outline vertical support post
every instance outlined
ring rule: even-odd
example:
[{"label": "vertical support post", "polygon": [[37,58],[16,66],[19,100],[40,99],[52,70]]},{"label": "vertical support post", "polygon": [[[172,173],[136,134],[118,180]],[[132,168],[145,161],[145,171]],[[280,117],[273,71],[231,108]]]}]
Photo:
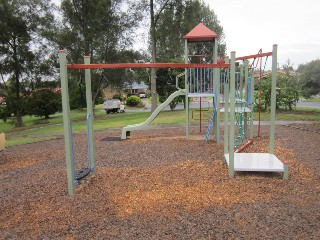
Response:
[{"label": "vertical support post", "polygon": [[74,170],[75,172],[72,151],[72,143],[70,113],[69,98],[68,89],[67,66],[66,52],[64,50],[60,50],[59,53],[60,70],[61,88],[62,99],[63,119],[64,131],[65,153],[66,165],[67,171],[68,191],[69,195],[74,195],[75,193]]},{"label": "vertical support post", "polygon": [[[185,70],[185,109],[186,113],[185,117],[186,123],[186,136],[188,139],[189,135],[189,94],[188,77],[188,72],[186,68]],[[185,63],[188,63],[188,43],[186,38],[185,41]],[[190,81],[191,83],[191,80]]]},{"label": "vertical support post", "polygon": [[225,154],[229,153],[229,111],[228,113],[229,107],[229,84],[230,82],[228,77],[227,79],[227,72],[226,70],[225,75],[224,92],[224,152]]},{"label": "vertical support post", "polygon": [[[248,100],[248,69],[248,65],[249,64],[245,63],[244,70],[244,100],[246,101],[245,106],[248,107],[249,107]],[[247,139],[248,135],[248,113],[245,113],[245,117],[244,122],[245,120],[244,127],[245,136]],[[253,115],[249,114],[250,118],[250,122]]]},{"label": "vertical support post", "polygon": [[239,86],[240,90],[239,88],[240,92],[240,99],[243,99],[243,84],[244,72],[243,74],[244,69],[243,65],[240,65],[240,80],[239,78],[240,82],[240,88]]},{"label": "vertical support post", "polygon": [[235,52],[231,52],[230,75],[230,124],[229,143],[229,149],[230,147],[229,156],[229,177],[232,178],[234,177],[234,141],[235,141],[234,137],[235,133],[234,134],[235,126]]},{"label": "vertical support post", "polygon": [[[247,90],[250,91],[250,97],[251,109],[252,114],[254,110],[254,103],[253,105],[254,101],[254,73],[252,70],[251,74],[250,87],[251,88]],[[254,138],[253,137],[254,130],[253,121],[253,113],[250,119],[250,139]]]},{"label": "vertical support post", "polygon": [[202,97],[198,98],[200,99],[200,132],[199,130],[200,134],[202,130]]},{"label": "vertical support post", "polygon": [[276,91],[277,71],[277,45],[273,45],[272,58],[272,76],[271,95],[271,107],[270,126],[270,135],[269,152],[270,154],[274,154],[274,150],[275,130],[275,122],[276,118],[275,114],[276,104]]},{"label": "vertical support post", "polygon": [[[213,71],[213,78],[215,82],[214,87],[215,85],[215,92],[214,90],[215,95],[214,98],[216,109],[216,115],[215,119],[214,130],[215,138],[218,144],[220,144],[220,79],[219,75],[220,69],[216,68],[214,68]],[[217,63],[218,53],[218,44],[216,39],[214,39],[214,44],[213,63],[215,64]]]},{"label": "vertical support post", "polygon": [[[87,126],[88,138],[87,136],[88,142],[88,154],[90,166],[90,170],[94,175],[95,171],[95,160],[94,147],[93,126],[93,105],[92,100],[91,73],[90,69],[85,69],[85,76],[86,92],[87,112],[87,116],[89,115]],[[84,56],[84,63],[86,64],[90,64],[90,56]]]},{"label": "vertical support post", "polygon": [[[230,77],[229,79],[230,73],[230,69],[228,69],[225,73],[224,79],[225,83],[224,90],[224,110],[225,108],[224,115],[224,152],[225,154],[229,153],[229,111],[228,113],[229,107],[229,97],[230,81]],[[225,60],[225,62],[226,64],[230,64],[229,56],[228,58],[226,55]]]},{"label": "vertical support post", "polygon": [[[186,70],[189,74],[189,76],[187,77],[191,78],[189,77],[193,75],[192,74],[191,69],[186,69],[185,72]],[[188,92],[191,92],[192,90],[192,84],[190,81],[189,84]]]},{"label": "vertical support post", "polygon": [[244,75],[245,79],[245,85],[244,83],[245,92],[245,97],[244,97],[247,102],[248,105],[248,99],[249,101],[248,96],[249,87],[250,87],[248,84],[248,65],[246,62],[245,67],[245,77]]},{"label": "vertical support post", "polygon": [[283,164],[284,170],[283,174],[283,178],[284,180],[288,180],[289,176],[288,164],[289,163],[285,161]]}]

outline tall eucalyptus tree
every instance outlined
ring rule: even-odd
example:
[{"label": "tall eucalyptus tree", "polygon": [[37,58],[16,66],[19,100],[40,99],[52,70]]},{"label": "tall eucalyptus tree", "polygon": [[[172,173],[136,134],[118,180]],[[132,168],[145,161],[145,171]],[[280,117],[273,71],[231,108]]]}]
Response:
[{"label": "tall eucalyptus tree", "polygon": [[[1,60],[0,68],[1,80],[8,79],[8,81],[1,86],[6,86],[8,101],[10,101],[16,117],[16,125],[19,127],[23,125],[22,118],[23,104],[23,99],[22,95],[27,87],[24,83],[33,81],[36,75],[41,74],[41,68],[44,67],[45,57],[51,52],[49,43],[52,39],[54,26],[54,14],[53,16],[54,5],[48,0],[0,0],[0,62]],[[14,94],[10,93],[11,88]]]}]

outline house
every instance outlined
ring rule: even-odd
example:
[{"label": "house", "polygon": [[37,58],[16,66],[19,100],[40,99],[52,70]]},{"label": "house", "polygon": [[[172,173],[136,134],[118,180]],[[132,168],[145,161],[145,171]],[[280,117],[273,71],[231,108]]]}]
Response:
[{"label": "house", "polygon": [[149,86],[147,85],[143,82],[138,83],[136,82],[132,82],[131,84],[127,84],[126,89],[128,93],[128,95],[132,95],[147,94],[149,91]]}]

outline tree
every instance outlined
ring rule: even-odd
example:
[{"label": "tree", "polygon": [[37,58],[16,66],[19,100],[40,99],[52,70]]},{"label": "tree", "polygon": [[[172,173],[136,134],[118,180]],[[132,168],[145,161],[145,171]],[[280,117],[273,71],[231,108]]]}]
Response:
[{"label": "tree", "polygon": [[[11,92],[7,92],[7,102],[12,101],[11,107],[14,107],[18,127],[23,125],[22,118],[23,95],[28,89],[36,72],[39,76],[41,72],[35,70],[37,65],[39,70],[41,65],[39,62],[45,57],[42,53],[46,53],[50,45],[48,42],[53,34],[49,31],[53,29],[52,25],[54,22],[54,17],[52,13],[54,7],[49,0],[31,0],[27,1],[21,0],[0,0],[0,59],[1,61],[0,72],[4,81],[4,78],[11,80],[7,85],[6,90],[11,90]],[[26,83],[23,86],[22,82]]]},{"label": "tree", "polygon": [[4,122],[7,122],[7,120],[10,115],[8,109],[6,105],[0,105],[0,119],[3,119]]},{"label": "tree", "polygon": [[[180,62],[184,62],[183,55],[184,57],[184,41],[182,37],[195,27],[199,22],[203,22],[207,26],[215,31],[215,32],[221,36],[217,39],[218,43],[218,55],[223,57],[225,54],[225,50],[226,46],[224,42],[224,35],[223,30],[213,10],[210,9],[209,6],[200,1],[189,0],[185,1],[179,0],[164,9],[162,13],[160,14],[156,30],[157,30],[156,42],[157,54],[157,61],[172,62],[180,58]],[[199,43],[197,44],[190,44],[189,47],[190,52],[195,52],[198,54],[204,54],[211,55],[213,51],[213,43]],[[161,99],[168,96],[166,91],[161,91],[170,89],[174,91],[174,85],[166,87],[164,86],[158,86],[160,84],[167,84],[158,79],[160,77],[157,71],[157,91],[159,95],[159,99]],[[192,63],[208,62],[212,62],[212,57],[207,57],[204,61],[199,59],[191,58]]]},{"label": "tree", "polygon": [[308,63],[303,65],[303,64],[299,66],[297,71],[298,71],[300,75],[299,75],[302,86],[302,93],[304,97],[309,98],[313,95],[319,94],[320,92],[320,60],[318,59],[319,60],[314,60]]},{"label": "tree", "polygon": [[56,93],[51,89],[47,88],[43,88],[35,91],[28,97],[25,104],[26,110],[29,115],[33,115],[41,117],[45,117],[45,119],[49,119],[49,115],[51,115],[59,111],[61,111],[61,97],[60,93]]},{"label": "tree", "polygon": [[277,85],[278,89],[278,95],[277,99],[278,105],[284,106],[286,108],[288,107],[292,111],[292,107],[296,105],[296,104],[299,100],[299,96],[301,89],[301,88],[297,75],[294,71],[289,59],[285,65],[283,65],[283,71],[278,73]]},{"label": "tree", "polygon": [[[68,61],[78,63],[83,61],[83,55],[91,56],[91,62],[102,63],[111,63],[133,61],[136,59],[137,54],[129,49],[134,38],[132,36],[137,23],[136,19],[140,16],[131,14],[131,10],[125,11],[126,3],[124,0],[111,1],[107,0],[63,0],[61,6],[63,19],[66,24],[60,30],[58,41],[61,48],[66,48],[71,51],[68,55]],[[121,70],[104,69],[100,70],[92,71],[92,79],[93,103],[95,104],[97,98],[100,94],[102,89],[109,85],[115,85],[120,86],[124,82],[120,80],[125,76],[126,70]],[[85,89],[83,72],[73,72],[71,76],[71,85],[79,90],[73,90],[81,103],[85,103]]]},{"label": "tree", "polygon": [[[146,5],[146,0],[140,2],[140,9],[148,9],[150,18],[150,40],[151,62],[163,61],[167,61],[184,55],[182,36],[186,34],[200,22],[204,23],[209,27],[215,30],[220,35],[219,42],[219,55],[224,56],[225,50],[224,37],[223,30],[218,21],[217,17],[211,9],[200,0],[177,0],[173,1],[167,0],[148,0],[149,6]],[[153,112],[156,107],[156,91],[157,87],[156,78],[156,69],[151,69],[151,91],[153,95],[152,110]],[[203,44],[202,46],[209,46],[210,53],[212,53],[212,47],[207,44]]]},{"label": "tree", "polygon": [[[184,41],[182,37],[185,35],[201,22],[221,36],[217,39],[218,43],[218,55],[223,57],[225,54],[226,45],[224,41],[224,36],[223,29],[219,22],[217,17],[213,10],[209,6],[198,0],[188,0],[184,1],[180,0],[175,2],[175,4],[164,10],[160,16],[157,27],[157,56],[159,61],[167,61],[175,58],[184,56]],[[190,52],[194,52],[206,54],[212,54],[213,50],[213,45],[204,43],[200,44],[189,45]],[[212,57],[205,60],[209,61],[212,60]]]},{"label": "tree", "polygon": [[[270,73],[267,77],[262,78],[255,86],[254,96],[255,100],[256,103],[258,101],[256,100],[260,97],[260,109],[258,104],[257,104],[256,108],[259,109],[264,112],[265,111],[271,106],[271,84],[272,80],[271,75]],[[278,103],[277,101],[276,108],[278,108]]]},{"label": "tree", "polygon": [[[162,12],[171,2],[172,1],[168,0],[163,1],[163,0],[159,1],[158,6],[159,11],[154,11],[157,9],[157,5],[156,7],[155,4],[154,0],[150,0],[150,29],[151,55],[152,53],[151,62],[156,64],[157,60],[157,50],[156,46],[157,36],[157,31],[156,29],[159,17]],[[151,85],[152,103],[151,108],[151,112],[152,112],[156,109],[157,105],[157,101],[156,82],[156,69],[152,67],[151,72],[150,81]]]},{"label": "tree", "polygon": [[[176,92],[176,85],[175,78],[178,74],[182,72],[184,70],[178,69],[164,69],[162,68],[157,70],[157,91],[159,95],[159,100],[160,102],[164,102],[175,90]],[[179,96],[169,103],[169,105],[171,110],[174,110],[177,104],[185,99],[183,96]]]},{"label": "tree", "polygon": [[[278,70],[277,75],[277,91],[276,108],[284,107],[292,110],[298,101],[301,88],[299,81],[293,69],[292,65],[288,59],[288,62],[284,65],[282,70]],[[272,77],[270,73],[259,82],[256,86],[256,90],[261,89],[260,102],[261,110],[266,111],[271,105],[271,87]],[[258,93],[256,92],[255,98],[258,99]]]}]

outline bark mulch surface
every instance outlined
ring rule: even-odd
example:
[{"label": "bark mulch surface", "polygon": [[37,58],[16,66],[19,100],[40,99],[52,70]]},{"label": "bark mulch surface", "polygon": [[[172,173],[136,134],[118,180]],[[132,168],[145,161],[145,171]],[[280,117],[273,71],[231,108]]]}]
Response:
[{"label": "bark mulch surface", "polygon": [[[189,140],[185,140],[183,128],[156,129],[132,132],[131,139],[124,141],[117,141],[121,131],[95,133],[97,174],[85,179],[76,188],[76,195],[68,196],[64,150],[64,139],[59,139],[7,148],[1,155],[0,166],[0,239],[320,239],[320,139],[319,128],[307,130],[295,127],[277,126],[276,155],[281,159],[289,162],[290,180],[284,181],[280,173],[236,173],[235,178],[230,179],[227,167],[223,159],[223,144],[219,145],[212,141],[208,143],[193,136]],[[76,168],[80,169],[87,165],[86,135],[75,135],[75,156]],[[263,128],[262,135],[245,151],[252,152],[268,152],[268,128]],[[193,129],[193,135],[197,134],[198,129]]]}]

